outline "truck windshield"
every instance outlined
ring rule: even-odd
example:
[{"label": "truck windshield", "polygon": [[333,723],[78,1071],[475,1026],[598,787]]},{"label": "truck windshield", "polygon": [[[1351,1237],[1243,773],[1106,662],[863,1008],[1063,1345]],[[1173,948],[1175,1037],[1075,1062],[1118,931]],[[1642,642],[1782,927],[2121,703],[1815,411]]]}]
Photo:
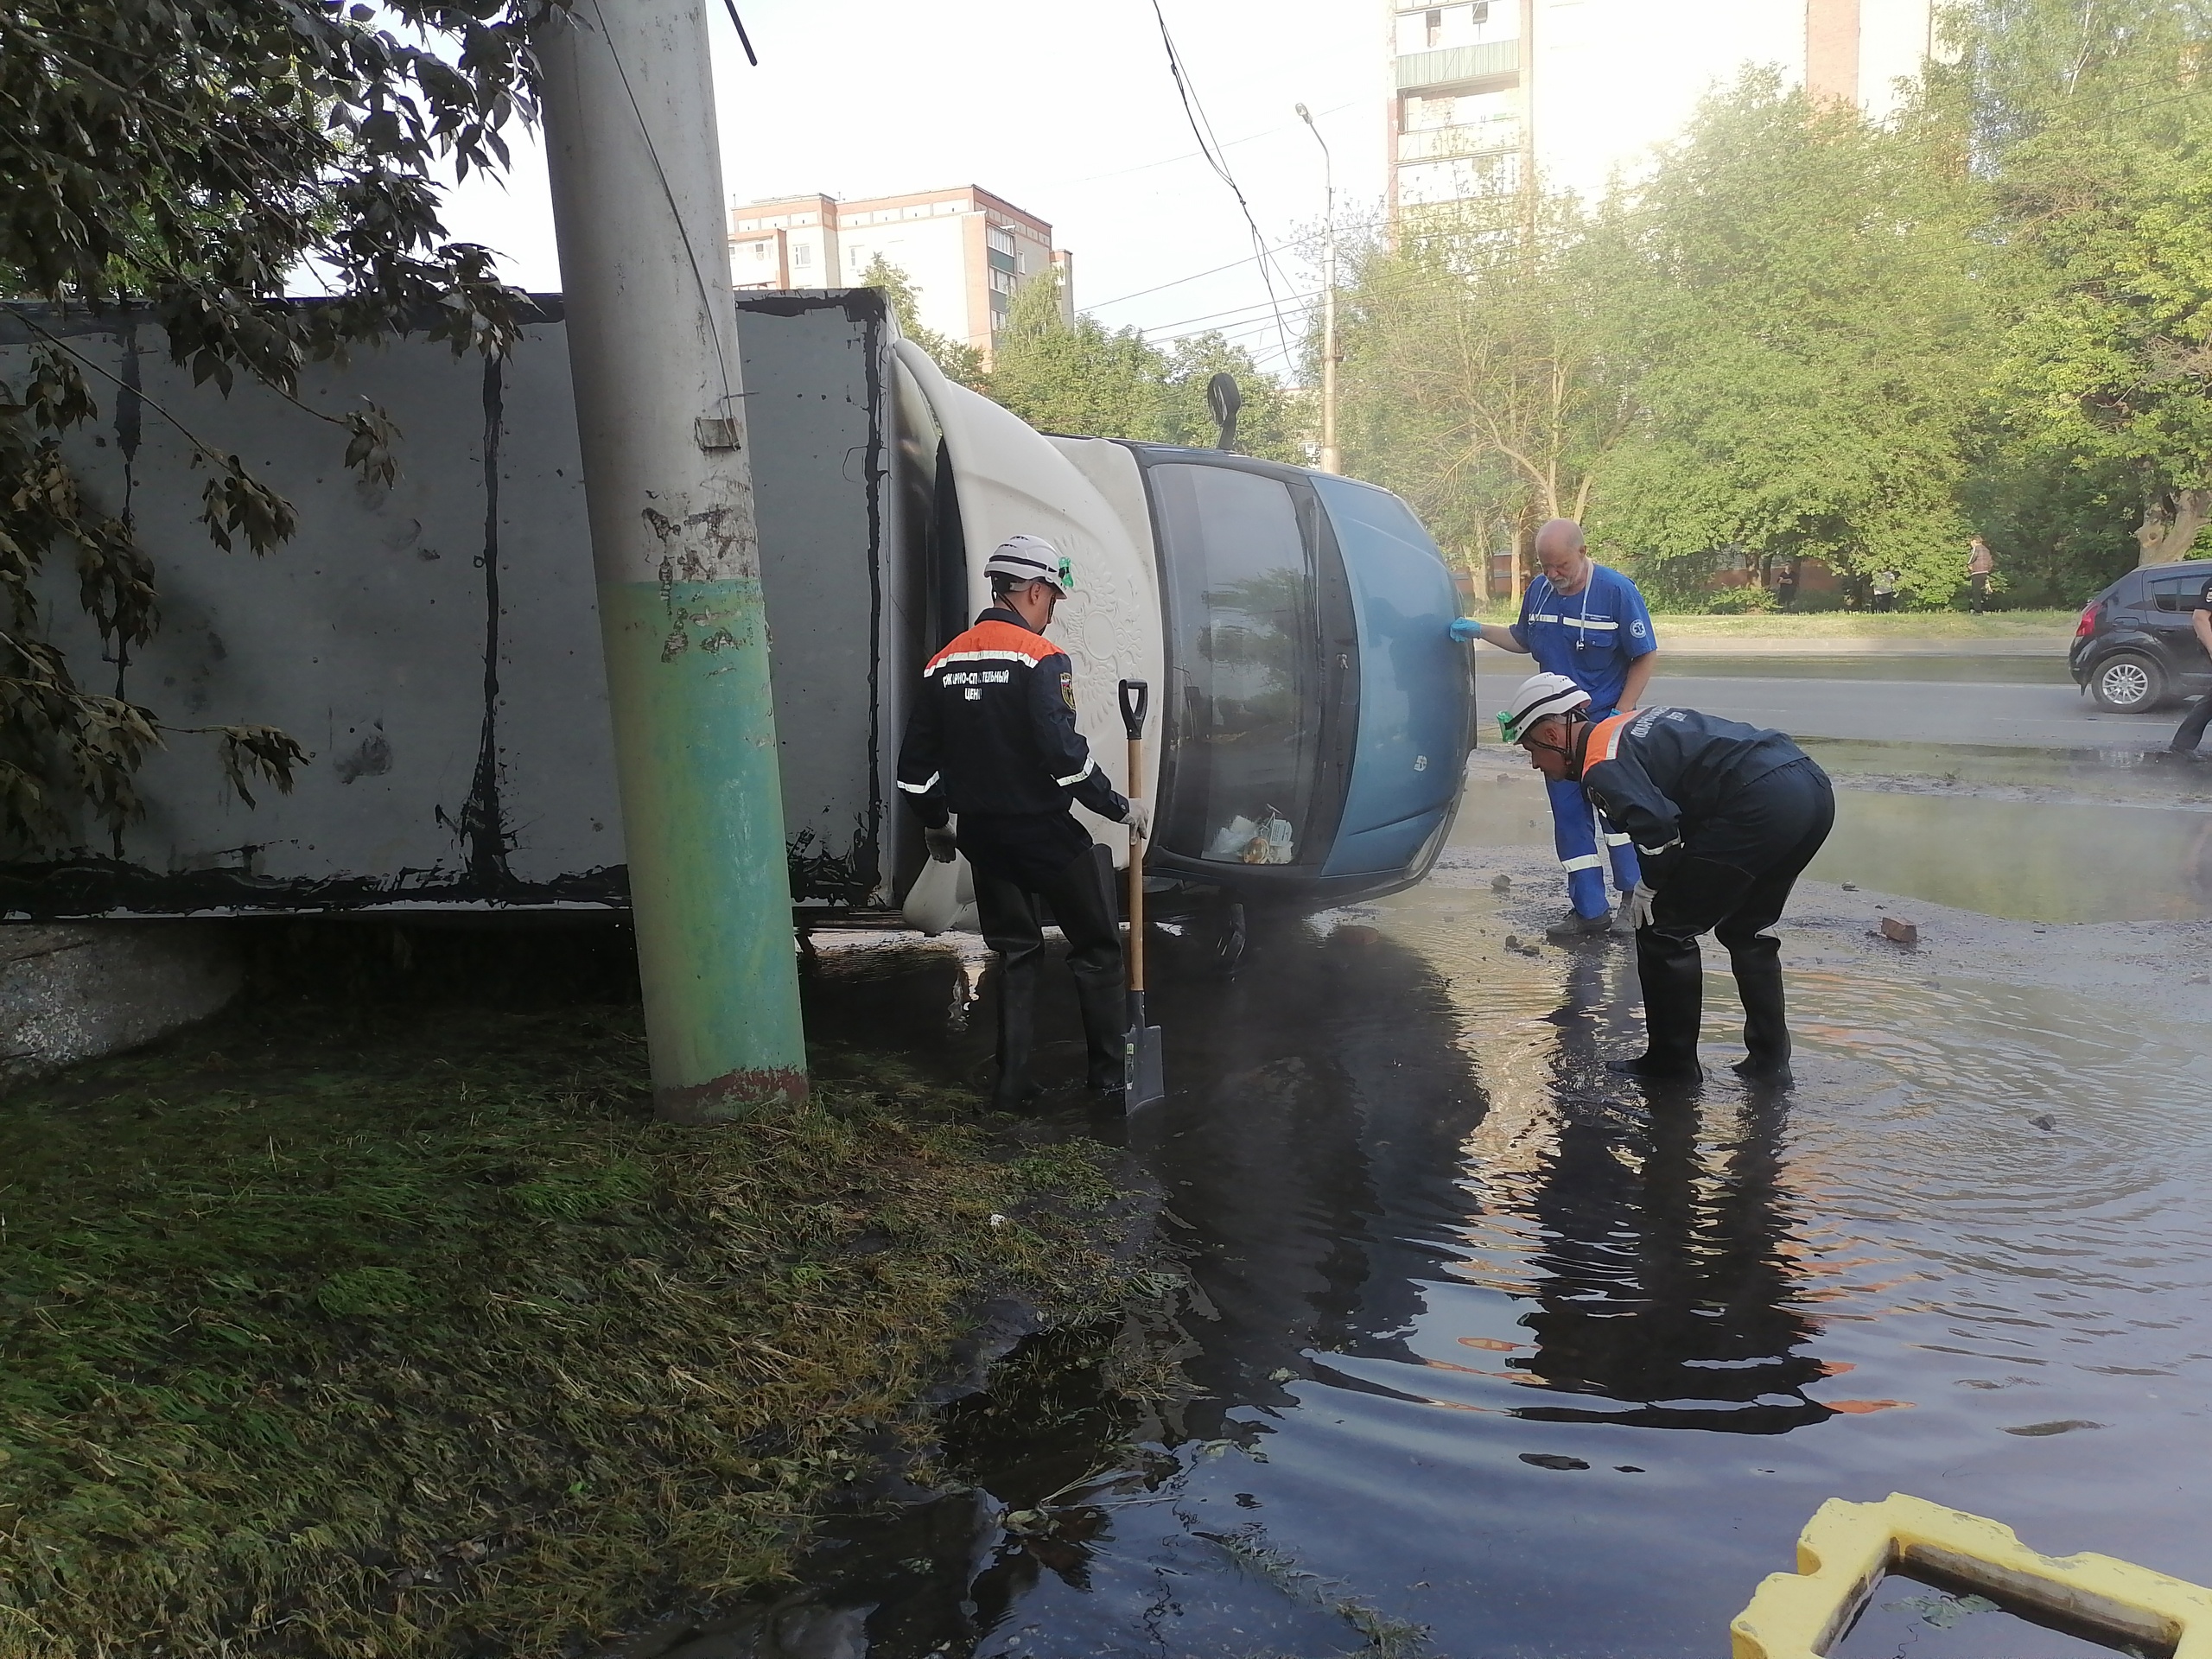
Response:
[{"label": "truck windshield", "polygon": [[1177,463],[1155,466],[1148,471],[1169,557],[1176,778],[1173,814],[1162,836],[1169,849],[1211,861],[1255,864],[1298,863],[1308,832],[1322,715],[1313,557],[1306,519],[1289,486],[1274,478],[1229,467]]}]

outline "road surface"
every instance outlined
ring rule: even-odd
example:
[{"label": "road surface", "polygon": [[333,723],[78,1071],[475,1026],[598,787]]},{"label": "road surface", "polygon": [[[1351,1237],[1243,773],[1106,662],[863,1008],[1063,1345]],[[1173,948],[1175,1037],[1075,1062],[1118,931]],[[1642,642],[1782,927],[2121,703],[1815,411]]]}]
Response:
[{"label": "road surface", "polygon": [[[2178,703],[2146,715],[2105,714],[2066,679],[2061,664],[1953,657],[1826,664],[1801,657],[1776,659],[1770,675],[1751,659],[1723,664],[1686,659],[1687,674],[1670,672],[1665,652],[1643,702],[1677,704],[1785,731],[1795,736],[1943,745],[1986,745],[2039,748],[2164,748],[2183,713]],[[1484,647],[1477,656],[1479,702],[1487,714],[1533,666],[1529,658]]]}]

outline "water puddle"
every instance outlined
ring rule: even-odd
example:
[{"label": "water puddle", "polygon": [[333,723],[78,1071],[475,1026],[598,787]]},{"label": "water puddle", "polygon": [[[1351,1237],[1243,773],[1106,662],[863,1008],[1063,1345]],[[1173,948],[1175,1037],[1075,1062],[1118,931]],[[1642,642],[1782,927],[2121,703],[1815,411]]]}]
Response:
[{"label": "water puddle", "polygon": [[[1916,774],[1915,746],[1809,742],[1807,747],[1841,780],[1836,828],[1809,875],[2016,919],[2057,923],[2212,919],[2212,810],[2184,792],[2204,788],[2208,778],[2196,768],[2114,765],[2096,753],[2007,750],[1951,756],[1946,772]],[[1552,845],[1548,800],[1535,773],[1485,759],[1474,771],[1452,836],[1453,847]]]},{"label": "water puddle", "polygon": [[[980,1488],[901,1559],[853,1544],[841,1593],[869,1603],[874,1655],[1705,1656],[1822,1500],[1906,1491],[2007,1521],[2039,1549],[2101,1551],[2212,1582],[2212,1531],[2201,1524],[2212,1409],[2212,1088],[2200,1036],[2077,995],[1876,971],[1795,975],[1800,1087],[1780,1098],[1716,1081],[1694,1096],[1649,1101],[1604,1071],[1639,1034],[1626,951],[1513,953],[1491,893],[1433,884],[1316,928],[1274,932],[1234,982],[1202,977],[1161,950],[1171,1099],[1130,1124],[1131,1142],[1169,1195],[1168,1230],[1189,1262],[1182,1369],[1202,1396],[1171,1414],[1116,1413],[1076,1362],[1045,1395],[1061,1404],[955,1429]],[[975,1067],[988,1044],[969,960],[937,950],[890,952],[873,979],[817,978],[809,1012],[818,1030],[911,1006],[935,1013],[922,1049],[954,1072]],[[1971,1637],[2007,1616],[1980,1614],[1921,1630],[1916,1655]],[[1026,1532],[1008,1519],[1058,1492],[1080,1523]],[[1723,979],[1709,996],[1708,1041],[1726,1046],[1735,1004]],[[1051,1011],[1072,1065],[1072,1002]]]}]

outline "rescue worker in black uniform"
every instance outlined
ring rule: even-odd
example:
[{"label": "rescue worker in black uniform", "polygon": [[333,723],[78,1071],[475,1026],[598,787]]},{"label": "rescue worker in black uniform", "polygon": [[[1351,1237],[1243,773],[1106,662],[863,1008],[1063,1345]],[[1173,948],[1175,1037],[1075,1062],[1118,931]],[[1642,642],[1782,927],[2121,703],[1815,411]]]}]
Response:
[{"label": "rescue worker in black uniform", "polygon": [[1747,1078],[1784,1086],[1792,1080],[1778,941],[1770,935],[1796,880],[1827,839],[1835,815],[1832,786],[1821,767],[1783,734],[1675,707],[1633,710],[1591,723],[1587,695],[1566,677],[1545,674],[1526,680],[1498,721],[1506,738],[1528,750],[1532,765],[1547,777],[1576,779],[1606,820],[1635,842],[1644,878],[1622,909],[1637,927],[1637,966],[1647,1018],[1647,1052],[1612,1068],[1649,1079],[1701,1077],[1697,1052],[1703,979],[1698,938],[1710,930],[1727,950],[1745,1012],[1745,1058],[1732,1068]]},{"label": "rescue worker in black uniform", "polygon": [[999,547],[985,565],[995,602],[928,663],[900,752],[897,783],[922,821],[931,856],[947,861],[964,852],[971,867],[982,936],[1001,959],[995,1109],[1018,1110],[1040,1091],[1027,1079],[1043,942],[1038,900],[1042,899],[1065,936],[1085,1033],[1090,1087],[1109,1094],[1122,1088],[1127,1020],[1120,916],[1109,856],[1071,812],[1071,802],[1142,834],[1149,826],[1146,806],[1112,788],[1077,730],[1071,659],[1044,635],[1057,605],[1074,582],[1070,562],[1043,538],[1018,534]]}]

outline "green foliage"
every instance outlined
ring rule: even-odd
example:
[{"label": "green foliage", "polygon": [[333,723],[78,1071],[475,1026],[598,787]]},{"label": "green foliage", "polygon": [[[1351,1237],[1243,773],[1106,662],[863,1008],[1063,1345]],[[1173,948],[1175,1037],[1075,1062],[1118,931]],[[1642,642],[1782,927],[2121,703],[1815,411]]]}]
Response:
[{"label": "green foliage", "polygon": [[1348,471],[1389,486],[1414,503],[1441,543],[1475,561],[1498,539],[1497,525],[1583,514],[1629,416],[1609,336],[1617,241],[1595,236],[1573,199],[1555,196],[1522,206],[1510,197],[1478,201],[1452,214],[1428,211],[1395,241],[1354,251],[1351,289],[1340,303],[1341,421]]},{"label": "green foliage", "polygon": [[1057,272],[1039,273],[1017,290],[995,346],[988,380],[990,396],[1033,427],[1052,433],[1152,440],[1163,429],[1163,391],[1158,354],[1135,327],[1110,331],[1087,313],[1069,322],[1063,314]]},{"label": "green foliage", "polygon": [[[241,375],[292,397],[302,367],[373,339],[419,331],[461,350],[499,351],[513,337],[526,301],[497,281],[490,251],[445,237],[432,169],[449,160],[457,175],[506,165],[501,128],[533,111],[529,29],[560,0],[393,1],[380,9],[322,0],[280,5],[229,0],[23,0],[0,10],[0,294],[70,308],[141,308],[164,330],[174,360],[226,392]],[[13,304],[16,320],[39,345],[20,389],[0,388],[0,587],[6,589],[5,631],[0,633],[0,828],[24,839],[55,838],[80,804],[116,819],[137,810],[130,778],[162,728],[150,709],[86,692],[45,638],[30,588],[44,560],[60,554],[76,562],[83,602],[111,657],[144,641],[157,621],[153,570],[122,518],[84,499],[60,454],[59,437],[98,413],[65,335],[46,330],[37,308]],[[231,456],[203,447],[205,521],[216,543],[265,552],[291,534],[292,510]],[[394,428],[378,410],[329,415],[301,408],[346,435],[345,463],[368,479],[390,480]],[[236,785],[241,752],[283,789],[302,753],[276,734],[226,747],[226,775]],[[315,308],[280,303],[287,277],[312,261],[335,296]]]},{"label": "green foliage", "polygon": [[985,373],[982,355],[964,340],[955,340],[920,323],[917,294],[910,276],[878,251],[861,276],[860,284],[881,290],[903,336],[920,346],[951,380],[976,390],[984,389]]},{"label": "green foliage", "polygon": [[1672,565],[1703,562],[1715,548],[1737,547],[1758,561],[1817,556],[1847,575],[1895,567],[1915,594],[1942,601],[1964,579],[1959,549],[1970,531],[1957,512],[1987,332],[1968,249],[1980,189],[1950,166],[1940,132],[1874,128],[1852,111],[1818,106],[1758,75],[1712,103],[1649,187],[1604,228],[1630,250],[1615,298],[1625,315],[1617,332],[1635,369],[1638,417],[1594,504],[1592,539],[1623,550],[1662,585]]},{"label": "green foliage", "polygon": [[1723,568],[1817,556],[1848,577],[1895,567],[1909,603],[1942,606],[1962,590],[1967,534],[1990,536],[2009,602],[2075,604],[2134,558],[2177,558],[2212,528],[2212,0],[1966,0],[1945,17],[1957,51],[1899,116],[1879,124],[1753,76],[1710,100],[1648,178],[1588,211],[1569,200],[1519,194],[1408,216],[1389,243],[1358,257],[1346,303],[1345,442],[1354,469],[1411,497],[1447,545],[1491,548],[1552,512],[1584,518],[1602,550],[1668,602],[1701,601]]},{"label": "green foliage", "polygon": [[965,1101],[871,1058],[820,1055],[810,1106],[727,1128],[683,1128],[653,1121],[634,1012],[346,1011],[321,1005],[246,1017],[11,1095],[0,1109],[0,1184],[8,1228],[0,1272],[0,1659],[151,1651],[325,1656],[576,1651],[683,1598],[736,1595],[776,1580],[833,1491],[867,1469],[871,1437],[927,1438],[916,1398],[940,1374],[970,1300],[987,1287],[1094,1320],[1128,1294],[1130,1276],[1098,1248],[1116,1197],[1110,1152],[1086,1141],[1025,1152],[957,1119]]},{"label": "green foliage", "polygon": [[1213,332],[1184,339],[1165,353],[1132,327],[1112,331],[1086,313],[1069,322],[1063,314],[1057,273],[1046,271],[1016,291],[982,390],[1040,431],[1212,448],[1217,436],[1206,402],[1207,385],[1217,372],[1235,374],[1243,396],[1236,446],[1239,453],[1296,464],[1306,462],[1302,421],[1291,393],[1258,367],[1248,351]]}]

